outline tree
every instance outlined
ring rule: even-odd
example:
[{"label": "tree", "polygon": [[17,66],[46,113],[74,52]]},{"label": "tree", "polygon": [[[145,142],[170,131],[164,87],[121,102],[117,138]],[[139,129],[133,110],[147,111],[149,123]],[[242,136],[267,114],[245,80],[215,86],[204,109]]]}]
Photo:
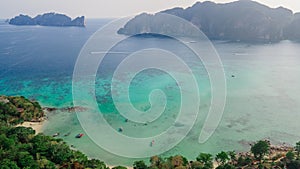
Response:
[{"label": "tree", "polygon": [[142,161],[135,161],[133,165],[134,169],[147,169],[148,168],[146,164],[145,165],[144,161],[140,160]]},{"label": "tree", "polygon": [[62,163],[71,161],[73,154],[74,153],[70,150],[69,146],[62,142],[63,143],[58,143],[50,145],[49,150],[48,149],[49,153],[50,157],[48,158],[52,159],[50,160],[57,164],[62,164]]},{"label": "tree", "polygon": [[52,141],[52,138],[50,136],[46,136],[42,134],[39,134],[35,136],[30,140],[31,144],[32,142],[33,148],[31,152],[31,154],[35,154],[38,153],[42,156],[49,157],[50,155],[48,154],[52,152],[49,152],[50,145],[50,141]]},{"label": "tree", "polygon": [[37,163],[40,169],[55,169],[56,168],[54,163],[46,159],[41,159],[37,160]]},{"label": "tree", "polygon": [[72,163],[71,166],[72,169],[83,169],[84,168],[83,164],[80,163],[76,161]]},{"label": "tree", "polygon": [[221,162],[222,166],[223,165],[230,159],[227,153],[223,151],[219,153],[218,153],[215,158],[217,160],[215,161]]},{"label": "tree", "polygon": [[3,134],[1,134],[0,137],[0,149],[2,149],[7,150],[12,148],[15,144],[13,139],[8,138]]},{"label": "tree", "polygon": [[12,161],[8,159],[2,159],[0,162],[0,169],[19,169],[19,168],[16,163],[17,162]]},{"label": "tree", "polygon": [[264,167],[260,162],[258,165],[258,169],[264,169]]},{"label": "tree", "polygon": [[290,151],[286,153],[286,159],[289,161],[293,160],[295,155],[294,154],[292,151]]},{"label": "tree", "polygon": [[178,166],[183,166],[184,160],[183,162],[183,157],[179,155],[175,155],[177,156],[172,157],[171,162],[173,168],[180,167]]},{"label": "tree", "polygon": [[213,158],[211,154],[205,153],[200,153],[196,159],[198,161],[203,164],[203,167],[207,168],[205,169],[209,169],[213,168]]},{"label": "tree", "polygon": [[229,155],[231,162],[233,162],[237,160],[236,157],[236,152],[234,151],[228,151],[227,154]]},{"label": "tree", "polygon": [[247,165],[249,165],[252,161],[249,157],[243,158],[245,157],[239,156],[237,160],[237,165],[241,167]]},{"label": "tree", "polygon": [[31,137],[35,134],[35,130],[34,130],[31,128],[24,127],[20,126],[21,127],[17,127],[13,128],[7,133],[8,137],[15,135],[18,139],[19,142],[24,143],[28,143]]},{"label": "tree", "polygon": [[86,155],[79,151],[74,151],[72,156],[72,160],[75,161],[79,162],[80,163],[86,163],[84,162],[88,161],[88,157]]},{"label": "tree", "polygon": [[161,164],[163,163],[163,159],[161,157],[157,156],[152,156],[150,159],[151,167],[153,168],[157,167],[155,168],[161,168]]},{"label": "tree", "polygon": [[191,164],[191,169],[202,169],[203,168],[203,164],[201,162],[197,161],[193,161]]},{"label": "tree", "polygon": [[38,164],[36,162],[33,158],[32,155],[29,154],[29,152],[19,152],[17,156],[19,157],[17,159],[17,163],[19,167],[24,168],[28,167],[33,169],[37,169],[38,168]]},{"label": "tree", "polygon": [[269,148],[270,150],[269,143],[266,141],[261,140],[259,141],[251,147],[251,152],[254,154],[255,158],[256,158],[260,160],[264,157],[263,156],[269,153]]},{"label": "tree", "polygon": [[299,169],[300,167],[300,161],[298,160],[294,160],[289,163],[287,163],[287,169]]},{"label": "tree", "polygon": [[85,165],[85,167],[89,168],[102,169],[109,169],[105,164],[105,163],[97,159],[90,159],[92,160],[88,160]]},{"label": "tree", "polygon": [[228,164],[223,164],[217,167],[216,169],[236,169],[236,167],[232,165],[227,163]]},{"label": "tree", "polygon": [[189,165],[189,163],[188,159],[182,156],[183,162],[183,166],[185,166]]},{"label": "tree", "polygon": [[296,144],[295,149],[297,153],[297,157],[299,160],[300,148],[300,142],[299,140]]}]

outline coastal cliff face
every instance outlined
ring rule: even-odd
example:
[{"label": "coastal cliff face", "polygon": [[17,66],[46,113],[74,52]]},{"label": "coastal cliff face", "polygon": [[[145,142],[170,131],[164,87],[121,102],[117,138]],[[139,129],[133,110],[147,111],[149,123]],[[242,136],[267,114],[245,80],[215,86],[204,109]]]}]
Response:
[{"label": "coastal cliff face", "polygon": [[[300,14],[295,14],[295,16],[291,10],[281,7],[277,8],[272,8],[250,0],[242,0],[224,4],[218,4],[211,2],[198,2],[191,7],[185,9],[181,8],[175,8],[159,12],[160,13],[165,13],[177,16],[185,19],[189,21],[199,28],[205,33],[208,38],[216,40],[247,41],[274,42],[286,39],[300,39],[300,35],[299,31],[300,27]],[[122,28],[117,32],[121,34],[130,35],[153,32],[162,32],[163,27],[168,24],[168,20],[161,21],[156,14],[152,15],[143,13],[131,20]],[[176,32],[184,32],[184,26],[178,25],[174,27],[167,31]],[[185,33],[184,37],[189,33]]]},{"label": "coastal cliff face", "polygon": [[300,13],[296,13],[293,18],[292,22],[288,25],[285,27],[284,31],[284,35],[287,39],[294,40],[300,40]]},{"label": "coastal cliff face", "polygon": [[16,25],[32,25],[51,26],[72,26],[83,27],[85,26],[84,21],[85,20],[84,16],[78,17],[73,20],[69,17],[65,15],[61,14],[53,13],[46,13],[46,14],[35,16],[37,17],[32,18],[26,15],[22,15],[22,14],[13,18],[9,20],[9,24]]},{"label": "coastal cliff face", "polygon": [[196,29],[190,30],[185,29],[189,27],[187,22],[183,23],[178,23],[178,20],[171,20],[164,15],[159,14],[152,15],[144,13],[142,14],[137,16],[126,24],[124,28],[119,29],[118,32],[120,34],[130,35],[141,34],[145,34],[149,33],[154,34],[162,34],[184,36],[199,36],[199,33],[194,30]]}]

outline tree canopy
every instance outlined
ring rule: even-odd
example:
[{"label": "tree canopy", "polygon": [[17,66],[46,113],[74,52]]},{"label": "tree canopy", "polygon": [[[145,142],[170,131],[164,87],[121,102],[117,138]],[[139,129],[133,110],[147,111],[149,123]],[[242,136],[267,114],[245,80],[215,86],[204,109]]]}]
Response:
[{"label": "tree canopy", "polygon": [[260,140],[251,147],[251,151],[254,155],[256,158],[261,160],[263,157],[265,155],[269,153],[270,146],[268,142],[263,140]]},{"label": "tree canopy", "polygon": [[24,168],[36,169],[40,168],[44,169],[65,168],[86,168],[109,169],[102,161],[95,159],[89,159],[81,152],[73,150],[62,140],[53,138],[53,137],[42,134],[35,135],[35,131],[31,128],[21,127],[15,127],[15,125],[23,122],[24,121],[37,121],[44,116],[41,106],[37,102],[31,101],[21,96],[14,97],[0,96],[0,165],[0,169],[15,169]]}]

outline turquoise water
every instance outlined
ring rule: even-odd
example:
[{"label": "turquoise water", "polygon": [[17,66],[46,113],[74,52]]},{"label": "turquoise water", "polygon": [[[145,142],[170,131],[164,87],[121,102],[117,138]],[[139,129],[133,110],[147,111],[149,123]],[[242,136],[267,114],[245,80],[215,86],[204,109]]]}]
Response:
[{"label": "turquoise water", "polygon": [[[220,56],[224,66],[227,83],[227,97],[225,111],[221,122],[216,131],[206,143],[202,144],[198,143],[199,134],[210,105],[211,93],[208,76],[200,61],[184,51],[182,46],[175,44],[169,39],[150,37],[148,38],[132,38],[118,46],[115,50],[132,51],[145,47],[159,46],[174,51],[180,52],[184,59],[197,75],[201,99],[200,112],[193,128],[185,139],[171,150],[163,154],[163,156],[181,154],[191,159],[195,158],[199,152],[205,152],[216,153],[222,150],[232,150],[243,151],[249,148],[248,142],[255,141],[259,139],[268,138],[275,143],[285,143],[293,144],[300,139],[299,129],[300,111],[300,44],[286,41],[276,44],[245,44],[239,43],[213,42]],[[72,106],[72,75],[75,62],[80,50],[92,33],[110,20],[88,20],[86,28],[65,28],[30,26],[20,27],[5,25],[0,25],[0,94],[11,95],[22,95],[39,101],[43,106],[58,107]],[[134,107],[141,111],[147,111],[150,107],[148,97],[151,90],[160,89],[166,93],[168,103],[165,110],[159,119],[146,125],[132,122],[125,122],[125,118],[120,115],[112,102],[110,90],[110,80],[116,65],[125,56],[119,55],[112,55],[104,60],[103,65],[99,70],[96,79],[96,98],[100,108],[109,124],[117,130],[121,125],[124,129],[123,134],[136,137],[142,137],[154,135],[162,132],[175,120],[179,107],[180,97],[179,90],[174,79],[162,72],[154,70],[145,71],[138,74],[131,84],[130,89],[130,96]],[[56,132],[65,133],[71,132],[70,136],[62,137],[68,142],[91,157],[97,157],[110,164],[120,164],[131,165],[135,159],[129,159],[117,156],[103,150],[96,145],[86,136],[79,139],[74,139],[76,134],[84,132],[80,125],[75,113],[61,112],[48,113],[49,119],[44,128],[44,133],[51,135]],[[123,89],[122,83],[116,87]]]}]

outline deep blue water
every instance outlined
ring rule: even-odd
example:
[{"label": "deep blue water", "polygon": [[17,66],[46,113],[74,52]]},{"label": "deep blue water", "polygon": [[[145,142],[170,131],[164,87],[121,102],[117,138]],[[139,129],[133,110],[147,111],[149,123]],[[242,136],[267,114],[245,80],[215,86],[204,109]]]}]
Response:
[{"label": "deep blue water", "polygon": [[[112,19],[105,19],[97,20],[89,19],[86,28],[74,27],[53,27],[31,26],[16,26],[5,24],[0,25],[0,35],[1,39],[0,44],[0,93],[8,95],[23,95],[35,99],[41,99],[49,96],[39,95],[44,92],[39,93],[39,89],[35,90],[27,90],[29,87],[34,88],[34,87],[49,86],[53,82],[66,82],[66,79],[70,79],[72,76],[74,66],[79,53],[82,47],[91,35],[102,26],[110,21]],[[27,86],[23,83],[28,81],[30,86]],[[52,104],[49,100],[46,104]],[[70,87],[65,90],[71,90],[71,85]]]},{"label": "deep blue water", "polygon": [[[220,56],[224,66],[227,83],[227,96],[226,105],[222,120],[214,135],[204,144],[198,144],[199,133],[204,120],[205,114],[200,115],[195,126],[184,140],[177,146],[164,155],[182,154],[191,159],[196,157],[199,152],[208,152],[215,153],[221,150],[232,150],[243,151],[249,148],[248,143],[260,139],[268,138],[275,143],[285,142],[293,144],[300,139],[299,131],[300,109],[300,56],[300,44],[288,41],[272,44],[256,44],[228,43],[215,41],[214,44]],[[87,28],[68,27],[16,26],[0,23],[0,95],[22,95],[39,101],[43,106],[72,106],[72,76],[75,63],[82,47],[93,33],[111,20],[106,18],[96,20],[87,20]],[[174,89],[172,80],[158,72],[148,72],[146,76],[141,74],[133,81],[134,87],[131,91],[137,91],[133,102],[137,102],[136,108],[146,109],[150,106],[145,102],[151,89],[166,84],[167,93],[173,94],[179,92]],[[73,137],[63,138],[69,143],[74,145],[92,157],[100,158],[111,164],[132,164],[132,159],[123,159],[100,149],[87,137],[77,140]],[[110,77],[115,66],[120,61],[118,57],[116,59],[106,60],[98,75],[97,101],[101,104],[106,113],[115,111],[113,104],[109,103],[109,86],[104,76]],[[71,131],[75,134],[83,131],[75,115],[68,113],[55,114],[50,118],[45,130],[45,134],[62,133]],[[181,47],[168,39],[158,38],[151,38],[150,39],[131,37],[124,43],[119,43],[120,49],[130,51],[147,47],[155,47],[159,46],[172,51],[184,52]],[[196,60],[187,53],[180,53],[184,56],[186,62],[196,71],[199,76],[201,95],[200,111],[207,111],[210,104],[210,90],[206,72]],[[168,127],[167,123],[177,116],[173,115],[167,120],[158,121],[159,125],[137,126],[131,123],[124,124],[124,119],[114,114],[107,117],[110,124],[117,129],[121,124],[129,135],[135,135],[139,129],[147,131],[141,134],[150,135],[155,133],[154,129],[164,129]],[[170,94],[171,102],[175,108],[177,100]],[[171,107],[168,112],[173,112]]]}]

